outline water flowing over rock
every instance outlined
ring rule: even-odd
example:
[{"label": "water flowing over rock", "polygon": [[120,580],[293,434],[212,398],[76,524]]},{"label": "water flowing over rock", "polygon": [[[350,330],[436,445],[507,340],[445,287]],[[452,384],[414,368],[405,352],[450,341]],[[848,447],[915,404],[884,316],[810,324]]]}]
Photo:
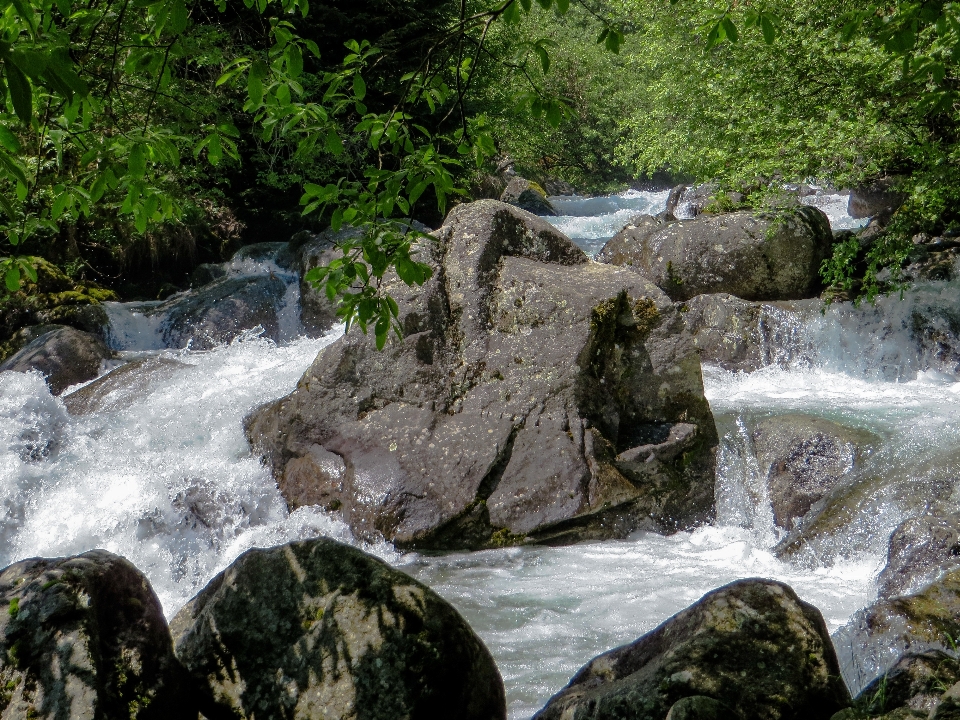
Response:
[{"label": "water flowing over rock", "polygon": [[44,374],[53,394],[59,394],[72,385],[93,379],[101,372],[104,362],[114,356],[101,339],[89,333],[63,326],[53,326],[0,365],[0,371],[27,372],[34,369]]},{"label": "water flowing over rock", "polygon": [[324,538],[263,550],[258,548],[244,553],[177,614],[172,623],[177,655],[199,684],[207,688],[203,714],[210,718],[286,718],[294,720],[332,717],[344,720],[430,720],[447,717],[462,720],[506,720],[504,686],[491,655],[459,614],[449,604],[424,585],[355,548]]},{"label": "water flowing over rock", "polygon": [[927,585],[949,570],[960,566],[960,513],[947,511],[938,507],[918,517],[908,519],[898,526],[891,536],[887,563],[877,580],[879,597],[890,597],[916,591]]},{"label": "water flowing over rock", "polygon": [[538,185],[520,177],[513,177],[508,183],[500,197],[500,201],[515,206],[539,216],[556,216],[557,212],[546,196],[546,192]]},{"label": "water flowing over rock", "polygon": [[136,400],[144,397],[162,383],[173,377],[179,369],[185,367],[184,363],[162,356],[157,356],[134,360],[118,367],[101,377],[64,397],[63,402],[70,414],[79,415],[114,410],[126,407]]},{"label": "water flowing over rock", "polygon": [[860,456],[868,444],[877,440],[869,433],[855,430],[821,418],[792,414],[771,417],[760,422],[754,431],[753,439],[758,461],[767,478],[769,494],[776,524],[783,528],[791,528],[795,520],[804,516],[813,504],[825,497],[859,462]]},{"label": "water flowing over rock", "polygon": [[855,703],[870,715],[886,713],[900,709],[919,713],[921,717],[933,717],[941,704],[944,691],[960,681],[960,662],[942,651],[936,650],[918,654],[908,654],[900,658],[895,665],[882,676],[877,678],[861,691]]},{"label": "water flowing over rock", "polygon": [[186,683],[186,677],[174,656],[171,637],[159,602],[142,573],[124,559],[100,549],[69,558],[23,560],[0,572],[0,718],[93,720],[97,718],[135,718],[139,720],[197,719],[197,707]]},{"label": "water flowing over rock", "polygon": [[844,679],[852,691],[856,693],[895,664],[902,655],[933,650],[952,651],[952,638],[960,637],[960,570],[954,570],[917,593],[881,600],[855,614],[847,624],[834,633],[833,639],[839,656]]},{"label": "water flowing over rock", "polygon": [[717,215],[701,215],[693,220],[670,223],[658,231],[635,239],[623,231],[610,240],[601,253],[605,256],[616,253],[616,264],[623,265],[651,280],[675,300],[686,300],[704,293],[728,293],[747,300],[787,300],[814,297],[820,290],[819,266],[829,254],[833,240],[827,217],[817,208],[802,206],[767,212],[744,211]]},{"label": "water flowing over rock", "polygon": [[[670,713],[672,717],[720,717],[747,720],[826,720],[849,703],[849,696],[839,677],[839,670],[824,620],[816,608],[800,600],[789,586],[769,580],[740,580],[712,592],[633,643],[608,652],[594,659],[577,673],[566,688],[552,698],[533,720],[620,720],[661,720]],[[693,714],[691,705],[703,707],[705,714]],[[698,696],[713,699],[693,701]]]},{"label": "water flowing over rock", "polygon": [[378,353],[371,339],[354,332],[324,349],[292,394],[251,414],[245,427],[253,448],[268,461],[291,508],[307,503],[339,510],[356,534],[366,537],[382,536],[401,546],[427,548],[474,548],[530,541],[559,542],[622,536],[636,528],[671,531],[708,520],[713,512],[715,426],[703,393],[699,361],[674,304],[651,284],[629,271],[590,262],[570,240],[535,216],[496,201],[480,201],[452,210],[434,245],[421,249],[432,260],[435,276],[422,288],[408,288],[394,279],[389,290],[398,299],[405,338]]}]

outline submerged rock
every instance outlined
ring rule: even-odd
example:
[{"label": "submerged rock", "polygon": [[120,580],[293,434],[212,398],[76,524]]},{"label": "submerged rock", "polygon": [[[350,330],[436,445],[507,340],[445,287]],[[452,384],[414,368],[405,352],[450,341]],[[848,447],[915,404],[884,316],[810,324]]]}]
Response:
[{"label": "submerged rock", "polygon": [[[671,223],[656,232],[632,240],[622,232],[608,242],[607,247],[616,248],[617,264],[626,266],[654,282],[675,300],[687,300],[704,293],[728,293],[747,300],[788,300],[814,297],[820,290],[819,264],[830,254],[832,235],[827,217],[817,208],[803,206],[760,213],[745,211],[716,215],[702,215],[693,220]],[[609,255],[605,246],[600,256]]]},{"label": "submerged rock", "polygon": [[839,676],[839,668],[823,618],[817,609],[800,600],[788,586],[774,581],[753,579],[734,582],[710,593],[635,642],[600,655],[579,671],[562,691],[534,716],[534,720],[623,720],[662,720],[670,713],[670,718],[735,718],[741,720],[826,720],[849,703],[849,696]]},{"label": "submerged rock", "polygon": [[754,430],[753,441],[761,471],[766,476],[775,522],[780,527],[789,529],[859,464],[861,455],[869,444],[877,440],[872,434],[850,428],[822,418],[796,414],[771,417],[761,421]]},{"label": "submerged rock", "polygon": [[63,397],[64,404],[71,415],[80,415],[126,408],[133,402],[146,396],[161,383],[170,379],[181,369],[188,365],[170,358],[158,356],[134,360],[114,369],[102,377]]},{"label": "submerged rock", "polygon": [[934,511],[905,521],[898,526],[890,538],[887,563],[877,580],[879,597],[890,597],[918,590],[949,570],[960,566],[960,513]]},{"label": "submerged rock", "polygon": [[206,692],[203,714],[210,718],[263,718],[364,720],[433,720],[441,717],[462,720],[502,720],[507,718],[502,680],[489,652],[456,610],[427,587],[358,549],[326,539],[315,539],[265,550],[246,551],[178,613],[172,623],[177,656]]},{"label": "submerged rock", "polygon": [[50,330],[35,338],[22,349],[0,365],[0,371],[28,372],[35,369],[44,375],[52,393],[58,395],[72,385],[93,379],[101,372],[104,362],[114,357],[114,353],[96,336],[70,327],[55,326]]},{"label": "submerged rock", "polygon": [[537,184],[520,177],[512,177],[500,197],[500,201],[515,206],[539,216],[556,216],[557,212],[547,198],[544,190]]},{"label": "submerged rock", "polygon": [[848,623],[834,634],[834,640],[841,662],[841,668],[845,680],[853,692],[858,692],[869,683],[895,665],[899,658],[908,653],[921,653],[931,650],[952,651],[952,638],[960,637],[960,570],[955,570],[916,593],[881,600],[855,614]]},{"label": "submerged rock", "polygon": [[476,548],[529,541],[562,542],[621,536],[637,528],[671,531],[708,520],[713,512],[715,426],[703,393],[699,361],[674,305],[651,284],[629,271],[593,263],[567,238],[536,216],[494,201],[480,201],[452,210],[434,246],[420,250],[433,265],[434,277],[422,288],[409,288],[392,279],[389,291],[398,299],[405,338],[378,353],[371,339],[354,332],[323,349],[291,395],[255,411],[245,422],[251,445],[271,466],[290,507],[315,503],[340,512],[356,534],[365,537],[383,536],[400,546],[426,548]]},{"label": "submerged rock", "polygon": [[24,560],[0,571],[0,718],[71,719],[126,718],[142,720],[197,719],[198,707],[186,683],[186,678],[173,653],[171,638],[159,601],[143,575],[126,560],[100,549],[69,558]]},{"label": "submerged rock", "polygon": [[231,341],[245,331],[259,326],[263,328],[265,337],[275,340],[279,340],[279,313],[287,286],[280,278],[270,275],[256,276],[224,277],[194,291],[176,296],[151,310],[151,314],[166,314],[168,319],[163,330],[164,347],[182,348],[188,345],[195,350],[207,350]]}]

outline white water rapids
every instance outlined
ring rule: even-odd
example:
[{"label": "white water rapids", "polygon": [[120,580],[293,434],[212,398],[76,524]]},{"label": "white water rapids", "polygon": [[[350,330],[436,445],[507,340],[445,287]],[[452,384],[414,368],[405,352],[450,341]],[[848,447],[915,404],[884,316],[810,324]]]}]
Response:
[{"label": "white water rapids", "polygon": [[[722,438],[717,477],[718,515],[716,525],[667,537],[643,533],[628,539],[555,548],[529,547],[436,556],[397,553],[388,544],[362,546],[433,587],[459,609],[491,649],[505,680],[511,720],[528,718],[586,662],[601,652],[633,640],[712,589],[738,578],[760,576],[782,580],[822,611],[832,632],[875,598],[875,576],[884,564],[888,533],[912,510],[908,500],[924,483],[960,476],[960,385],[949,375],[923,371],[908,328],[911,309],[919,302],[958,303],[958,285],[929,284],[901,302],[892,297],[864,313],[837,306],[825,312],[785,313],[792,347],[782,349],[783,365],[747,375],[706,368],[705,386]],[[37,374],[0,373],[0,567],[26,557],[68,555],[99,547],[124,555],[148,575],[169,617],[245,549],[323,535],[353,542],[346,527],[333,516],[308,507],[289,514],[270,474],[252,455],[242,433],[241,419],[259,404],[289,393],[322,346],[336,338],[295,339],[277,344],[248,333],[232,343],[209,351],[152,350],[184,364],[169,375],[140,383],[99,412],[73,418]],[[865,512],[811,558],[782,563],[770,552],[777,539],[768,502],[757,501],[755,469],[748,438],[757,419],[790,411],[816,415],[868,430],[882,439],[881,447],[866,459],[867,469],[889,475],[891,486],[864,499]],[[610,237],[610,228],[640,211],[657,212],[667,195],[631,191],[615,198],[567,199],[569,215],[554,221],[579,239]],[[117,329],[129,357],[139,357],[156,342],[156,320]],[[822,200],[836,226],[845,221],[839,199]],[[117,307],[112,314],[135,319],[142,316]]]}]

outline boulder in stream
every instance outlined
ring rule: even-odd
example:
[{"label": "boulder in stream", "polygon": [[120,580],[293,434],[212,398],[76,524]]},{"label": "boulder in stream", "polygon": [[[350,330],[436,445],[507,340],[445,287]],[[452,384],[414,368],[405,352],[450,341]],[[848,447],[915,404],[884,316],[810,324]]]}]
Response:
[{"label": "boulder in stream", "polygon": [[106,361],[115,356],[100,338],[90,333],[64,326],[48,326],[49,328],[0,365],[0,371],[28,372],[35,369],[44,375],[52,393],[58,395],[70,386],[96,378]]},{"label": "boulder in stream", "polygon": [[485,646],[454,608],[426,586],[353,547],[327,539],[315,539],[272,548],[246,551],[179,612],[172,623],[177,656],[205,691],[203,714],[209,718],[282,718],[300,720],[329,717],[344,720],[433,720],[441,717],[462,720],[506,720],[505,694],[499,671]]},{"label": "boulder in stream", "polygon": [[878,595],[883,599],[919,590],[949,570],[960,567],[960,513],[944,511],[938,507],[923,515],[908,519],[899,525],[890,537],[887,563],[878,579]]},{"label": "boulder in stream", "polygon": [[940,705],[945,691],[960,681],[960,661],[938,649],[924,653],[903,655],[892,668],[865,687],[856,698],[855,705],[861,711],[861,715],[873,716],[898,710],[916,713],[922,718],[933,717]]},{"label": "boulder in stream", "polygon": [[556,216],[557,212],[547,198],[545,190],[535,183],[520,177],[511,178],[500,197],[500,201],[515,206],[539,216]]},{"label": "boulder in stream", "polygon": [[545,221],[507,204],[486,200],[454,208],[434,243],[421,246],[421,257],[433,263],[434,276],[424,287],[409,288],[393,278],[388,289],[398,301],[405,338],[377,352],[371,338],[353,332],[324,348],[291,395],[252,412],[245,425],[253,449],[269,463],[290,506],[321,505],[340,512],[357,536],[386,538],[402,547],[442,549],[487,547],[526,542],[563,542],[622,536],[638,528],[671,532],[712,518],[716,429],[703,390],[699,360],[673,303],[650,283],[627,270],[590,262],[579,248]]},{"label": "boulder in stream", "polygon": [[743,211],[717,215],[705,214],[691,220],[671,223],[651,234],[635,238],[623,231],[612,238],[601,252],[601,257],[616,256],[616,264],[625,266],[649,279],[675,300],[687,300],[704,293],[728,293],[746,300],[788,300],[813,297],[818,294],[821,286],[819,271],[822,261],[829,255],[833,241],[828,219],[819,209],[807,205],[765,212]]},{"label": "boulder in stream", "polygon": [[39,720],[93,720],[97,718],[127,718],[141,720],[197,720],[198,708],[183,671],[175,657],[170,634],[159,602],[145,577],[129,562],[102,549],[67,558],[23,560],[0,571],[0,718],[35,718]]},{"label": "boulder in stream", "polygon": [[111,411],[128,407],[132,402],[145,397],[160,384],[170,379],[181,369],[188,365],[168,357],[155,356],[133,360],[114,369],[102,377],[63,397],[64,404],[71,415],[81,415],[97,412]]},{"label": "boulder in stream", "polygon": [[775,522],[779,527],[789,529],[859,464],[861,456],[876,439],[871,433],[850,428],[822,418],[798,414],[772,416],[759,422],[753,432],[753,442],[761,472],[765,474]]},{"label": "boulder in stream", "polygon": [[739,720],[826,720],[851,702],[839,674],[837,662],[823,617],[816,608],[800,600],[790,587],[776,581],[753,579],[734,582],[710,593],[635,642],[610,651],[592,660],[535,716],[533,720],[623,720],[662,720],[670,714],[671,718],[727,718]]}]

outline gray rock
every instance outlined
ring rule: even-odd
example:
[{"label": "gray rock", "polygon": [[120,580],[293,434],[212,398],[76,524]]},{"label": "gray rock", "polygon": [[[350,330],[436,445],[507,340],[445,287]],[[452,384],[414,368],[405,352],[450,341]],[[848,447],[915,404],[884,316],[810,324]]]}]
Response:
[{"label": "gray rock", "polygon": [[500,197],[500,201],[513,205],[536,215],[545,216],[556,216],[557,212],[547,198],[544,190],[538,185],[520,177],[512,177]]},{"label": "gray rock", "polygon": [[230,342],[244,331],[260,326],[264,329],[264,336],[274,340],[279,338],[279,312],[286,289],[285,283],[274,275],[225,277],[196,290],[176,296],[152,309],[152,313],[167,314],[168,320],[163,332],[165,347],[182,348],[188,345],[195,350],[206,350]]},{"label": "gray rock", "polygon": [[272,262],[280,268],[286,270],[292,269],[297,259],[287,242],[260,242],[241,247],[231,258],[231,263],[239,263],[245,261],[251,261],[255,263]]},{"label": "gray rock", "polygon": [[919,590],[949,570],[960,567],[960,513],[935,510],[929,513],[906,520],[896,528],[890,539],[887,564],[878,578],[878,593],[880,597],[887,598]]},{"label": "gray rock", "polygon": [[37,337],[0,365],[0,371],[28,372],[36,369],[44,375],[53,394],[59,394],[72,385],[93,379],[100,373],[104,362],[114,357],[114,353],[97,336],[69,327],[56,327]]},{"label": "gray rock", "polygon": [[894,182],[894,178],[882,178],[869,185],[851,190],[848,201],[847,211],[850,216],[857,219],[877,216],[888,217],[903,204],[907,197],[905,193],[899,192],[892,189]]},{"label": "gray rock", "polygon": [[575,187],[569,183],[560,179],[548,178],[542,183],[547,196],[572,196],[577,194]]},{"label": "gray rock", "polygon": [[97,380],[63,397],[64,404],[71,415],[80,415],[126,408],[133,402],[144,397],[161,383],[174,376],[179,370],[187,366],[183,363],[166,357],[149,357],[132,361],[116,368]]},{"label": "gray rock", "polygon": [[435,243],[420,250],[434,266],[434,277],[422,288],[409,288],[394,279],[388,290],[398,299],[405,338],[378,353],[370,338],[352,332],[323,350],[291,395],[255,411],[246,421],[247,437],[272,468],[289,505],[318,504],[337,509],[359,537],[384,537],[405,548],[474,548],[529,541],[570,542],[588,538],[618,537],[638,528],[670,532],[710,519],[713,512],[715,426],[703,393],[699,361],[674,305],[652,285],[629,271],[593,263],[567,238],[536,216],[494,201],[481,201],[452,210]]},{"label": "gray rock", "polygon": [[100,549],[69,558],[24,560],[0,571],[0,718],[92,720],[102,718],[196,720],[199,708],[173,652],[171,637],[159,602],[144,576],[126,560]]},{"label": "gray rock", "polygon": [[225,277],[227,272],[221,264],[205,263],[197,266],[191,274],[191,287],[198,288],[213,282],[220,278]]},{"label": "gray rock", "polygon": [[689,696],[680,699],[672,705],[665,720],[724,720],[732,715],[730,708],[715,699],[705,696]]},{"label": "gray rock", "polygon": [[357,549],[325,538],[245,552],[178,613],[172,623],[177,656],[205,691],[207,704],[203,711],[210,718],[283,718],[294,720],[331,717],[343,720],[430,720],[447,717],[462,720],[506,720],[503,682],[488,650],[455,609],[426,586]]},{"label": "gray rock", "polygon": [[869,433],[849,428],[822,418],[796,414],[770,417],[759,422],[753,433],[754,445],[761,472],[766,475],[775,523],[788,530],[860,463],[861,456],[876,439]]},{"label": "gray rock", "polygon": [[602,258],[615,257],[614,264],[627,266],[656,284],[675,300],[685,300],[704,293],[728,293],[747,300],[788,300],[813,297],[818,294],[820,287],[819,267],[832,247],[832,236],[826,216],[817,208],[802,206],[794,208],[758,213],[743,211],[718,215],[703,215],[693,220],[668,224],[655,232],[634,237],[623,231],[612,238],[601,252]]},{"label": "gray rock", "polygon": [[[575,675],[566,688],[552,698],[533,720],[625,720],[661,720],[669,714],[679,717],[790,720],[825,720],[849,703],[849,696],[839,676],[837,661],[822,616],[816,608],[801,601],[789,587],[775,581],[754,579],[737,581],[712,592],[633,643],[607,652],[591,661]],[[709,714],[720,709],[703,700],[681,699],[705,696],[729,709],[723,715]]]},{"label": "gray rock", "polygon": [[683,196],[687,189],[686,185],[680,184],[671,189],[666,202],[665,212],[674,215],[677,213],[678,207]]},{"label": "gray rock", "polygon": [[304,279],[305,274],[316,267],[327,265],[343,254],[337,248],[337,243],[360,237],[360,231],[352,227],[344,227],[338,232],[328,229],[314,236],[300,247],[296,255],[295,267],[300,277],[300,314],[301,324],[305,333],[310,336],[318,336],[330,330],[338,320],[336,312],[338,304],[329,300],[324,291],[316,288]]},{"label": "gray rock", "polygon": [[942,651],[936,650],[918,654],[908,654],[900,658],[892,668],[865,687],[857,697],[857,704],[870,714],[878,714],[901,708],[921,712],[923,717],[931,716],[940,704],[945,689],[960,681],[960,663],[954,658]]},{"label": "gray rock", "polygon": [[647,215],[636,215],[611,240],[607,242],[595,257],[597,262],[622,266],[631,266],[635,259],[634,251],[636,247],[641,247],[659,232],[672,223],[678,221]]},{"label": "gray rock", "polygon": [[705,183],[698,185],[684,188],[676,202],[674,214],[683,219],[691,219],[701,214],[706,206],[712,202],[720,187],[715,183]]},{"label": "gray rock", "polygon": [[960,681],[952,686],[941,696],[940,701],[935,710],[929,717],[933,720],[960,720]]}]

